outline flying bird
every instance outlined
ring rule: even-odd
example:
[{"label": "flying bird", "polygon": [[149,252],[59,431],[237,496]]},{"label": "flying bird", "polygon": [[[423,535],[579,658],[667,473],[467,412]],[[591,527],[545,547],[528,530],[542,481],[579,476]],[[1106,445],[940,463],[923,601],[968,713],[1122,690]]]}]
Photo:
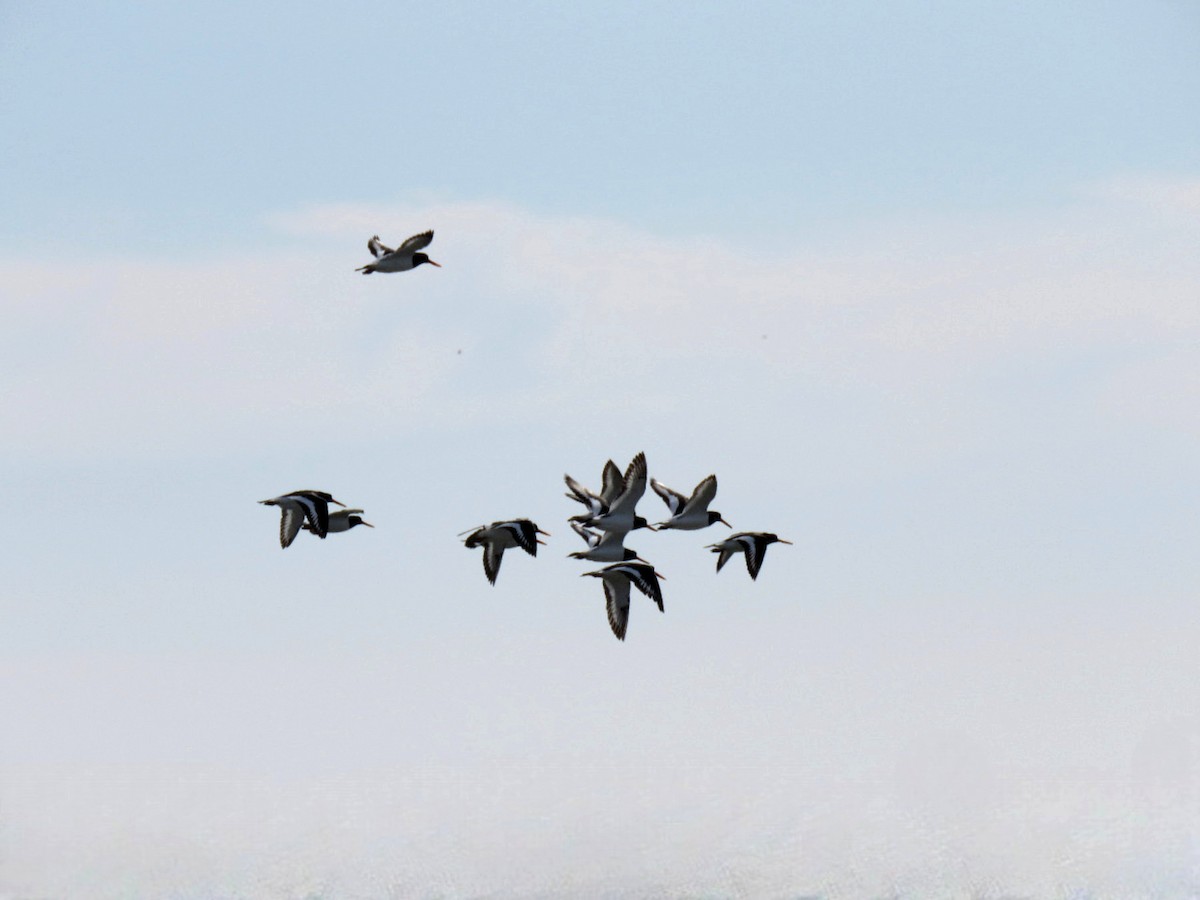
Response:
[{"label": "flying bird", "polygon": [[663,500],[672,515],[667,521],[654,526],[655,530],[677,529],[682,530],[698,530],[709,526],[719,521],[729,527],[729,523],[722,518],[719,512],[707,510],[717,491],[717,480],[715,475],[711,475],[700,481],[689,498],[651,478],[651,487]]},{"label": "flying bird", "polygon": [[[347,531],[359,525],[374,528],[372,524],[364,520],[360,515],[365,511],[361,509],[344,509],[330,513],[328,518],[327,533],[339,533]],[[309,523],[305,522],[301,527],[305,530],[312,533],[316,533]]]},{"label": "flying bird", "polygon": [[652,565],[645,563],[622,562],[608,566],[600,570],[585,573],[580,577],[590,576],[602,578],[606,599],[607,616],[611,629],[618,640],[624,640],[628,622],[631,584],[654,601],[660,610],[664,611],[663,601],[659,579],[665,577],[656,572]]},{"label": "flying bird", "polygon": [[624,533],[637,528],[648,527],[648,521],[634,513],[636,505],[644,494],[647,481],[647,466],[644,452],[639,452],[630,463],[623,478],[621,491],[611,503],[601,506],[598,512],[574,517],[572,521],[578,521],[589,527],[603,531]]},{"label": "flying bird", "polygon": [[286,549],[293,541],[306,520],[312,532],[324,539],[329,529],[330,519],[328,507],[331,502],[339,506],[345,506],[326,492],[307,490],[300,490],[259,502],[264,505],[275,506],[281,510],[280,537],[281,547]]},{"label": "flying bird", "polygon": [[430,230],[407,238],[399,247],[392,249],[381,243],[378,235],[373,236],[368,242],[368,249],[376,260],[355,270],[367,275],[377,271],[382,272],[394,272],[407,271],[426,263],[439,267],[440,265],[429,258],[427,254],[420,252],[433,241],[434,232]]},{"label": "flying bird", "polygon": [[791,544],[792,542],[779,538],[775,533],[751,532],[738,532],[719,543],[708,546],[712,551],[719,554],[716,567],[718,572],[733,555],[739,552],[744,553],[746,566],[751,578],[755,580],[764,560],[767,547],[773,543]]},{"label": "flying bird", "polygon": [[636,552],[623,546],[625,532],[595,532],[575,522],[570,522],[571,526],[588,544],[589,549],[585,551],[577,551],[567,554],[571,558],[601,562],[616,562],[638,560],[646,563]]},{"label": "flying bird", "polygon": [[483,547],[483,563],[485,574],[489,582],[494,585],[498,574],[504,551],[510,548],[519,547],[536,558],[538,544],[545,544],[536,535],[549,535],[530,520],[524,518],[516,520],[500,521],[473,530],[464,540],[464,545],[468,548]]}]

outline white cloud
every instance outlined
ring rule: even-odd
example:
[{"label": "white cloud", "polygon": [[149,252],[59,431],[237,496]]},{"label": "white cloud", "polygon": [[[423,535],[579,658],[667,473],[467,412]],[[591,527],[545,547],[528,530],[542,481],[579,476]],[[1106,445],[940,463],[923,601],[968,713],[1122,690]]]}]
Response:
[{"label": "white cloud", "polygon": [[[699,396],[719,406],[739,403],[748,389],[861,391],[934,412],[980,373],[1121,347],[1155,348],[1200,338],[1200,307],[1194,300],[1200,265],[1173,223],[1130,219],[1119,205],[1015,222],[943,223],[914,235],[893,227],[847,247],[804,248],[774,255],[728,241],[664,238],[615,222],[538,215],[498,204],[419,207],[322,207],[270,217],[271,225],[295,238],[294,249],[192,262],[96,258],[64,271],[48,264],[10,259],[0,267],[6,285],[4,359],[7,394],[0,408],[0,427],[20,435],[25,452],[72,452],[66,448],[196,448],[227,446],[273,431],[318,446],[343,434],[380,433],[441,421],[462,425],[512,415],[535,421],[579,406],[656,414],[688,409]],[[390,242],[435,225],[434,256],[445,268],[365,278],[352,272],[366,257],[365,238],[379,231]],[[1149,364],[1139,378],[1168,375]]]}]

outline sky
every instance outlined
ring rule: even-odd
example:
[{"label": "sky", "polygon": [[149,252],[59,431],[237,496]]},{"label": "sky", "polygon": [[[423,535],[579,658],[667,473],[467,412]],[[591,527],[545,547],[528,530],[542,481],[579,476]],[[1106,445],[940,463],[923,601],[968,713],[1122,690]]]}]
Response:
[{"label": "sky", "polygon": [[[851,3],[171,4],[0,4],[0,480],[11,514],[0,520],[0,898],[323,900],[556,897],[821,898],[1193,898],[1200,890],[1200,616],[1197,612],[1200,476],[1200,256],[1200,10],[1186,2]],[[633,533],[627,543],[663,572],[664,614],[635,594],[624,643],[608,631],[600,587],[574,559],[562,473],[597,487],[605,459],[623,465],[644,450],[652,476],[683,492],[716,472],[716,508],[736,529],[779,533],[756,582],[735,559],[718,575],[706,547],[727,531]],[[255,502],[299,487],[328,490],[377,526],[278,547],[278,513]],[[494,587],[456,535],[474,525],[525,515],[552,533],[536,559],[511,551]],[[362,278],[371,234],[393,244],[431,227],[436,268]],[[638,511],[655,521],[667,511],[648,493]]]}]

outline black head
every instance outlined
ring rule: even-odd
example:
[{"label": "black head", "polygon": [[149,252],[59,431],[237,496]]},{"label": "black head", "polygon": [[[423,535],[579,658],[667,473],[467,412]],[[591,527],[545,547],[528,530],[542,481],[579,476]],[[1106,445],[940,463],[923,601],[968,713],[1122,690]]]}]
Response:
[{"label": "black head", "polygon": [[643,517],[639,516],[635,516],[634,523],[631,530],[650,527],[648,521]]},{"label": "black head", "polygon": [[363,525],[374,528],[374,526],[366,522],[358,515],[352,515],[347,518],[348,524],[348,529],[359,525]]},{"label": "black head", "polygon": [[413,253],[413,268],[414,268],[422,264],[430,264],[440,268],[442,266],[430,259],[428,255],[422,252]]},{"label": "black head", "polygon": [[718,522],[720,522],[728,527],[732,528],[732,526],[722,518],[719,512],[710,510],[707,514],[708,516],[708,525],[712,525]]}]

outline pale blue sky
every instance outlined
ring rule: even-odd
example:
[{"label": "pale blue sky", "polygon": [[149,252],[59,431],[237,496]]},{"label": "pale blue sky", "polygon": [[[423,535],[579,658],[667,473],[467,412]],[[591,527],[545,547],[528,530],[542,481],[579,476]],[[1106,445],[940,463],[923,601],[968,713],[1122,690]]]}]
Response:
[{"label": "pale blue sky", "polygon": [[[347,898],[697,895],[723,897],[1193,897],[1200,882],[1200,679],[1197,675],[1200,206],[1200,12],[1189,3],[895,3],[561,5],[557,4],[0,6],[0,486],[11,514],[1,519],[0,897]],[[664,572],[665,616],[636,596],[624,645],[608,633],[600,589],[572,559],[562,472],[594,484],[607,457],[622,464],[642,449],[654,476],[681,490],[716,472],[718,508],[737,529],[776,531],[796,546],[772,548],[757,583],[736,562],[715,575],[709,533],[637,535],[628,542]],[[378,526],[278,549],[277,514],[254,501],[302,486],[330,490]],[[494,588],[454,534],[481,521],[529,514],[554,535],[537,560],[511,554]],[[393,242],[432,226],[437,269],[362,278],[369,235]]]},{"label": "pale blue sky", "polygon": [[813,233],[866,217],[922,211],[1000,209],[1014,203],[1058,206],[1071,185],[1128,169],[1190,175],[1200,131],[1194,104],[1200,85],[1195,59],[1200,13],[1191,3],[678,3],[570,5],[552,3],[308,4],[5,4],[1,60],[5,243],[36,247],[63,240],[118,250],[150,246],[165,254],[261,239],[261,214],[307,203],[375,202],[391,198],[488,199],[552,213],[610,216],[673,232],[764,237]]}]

